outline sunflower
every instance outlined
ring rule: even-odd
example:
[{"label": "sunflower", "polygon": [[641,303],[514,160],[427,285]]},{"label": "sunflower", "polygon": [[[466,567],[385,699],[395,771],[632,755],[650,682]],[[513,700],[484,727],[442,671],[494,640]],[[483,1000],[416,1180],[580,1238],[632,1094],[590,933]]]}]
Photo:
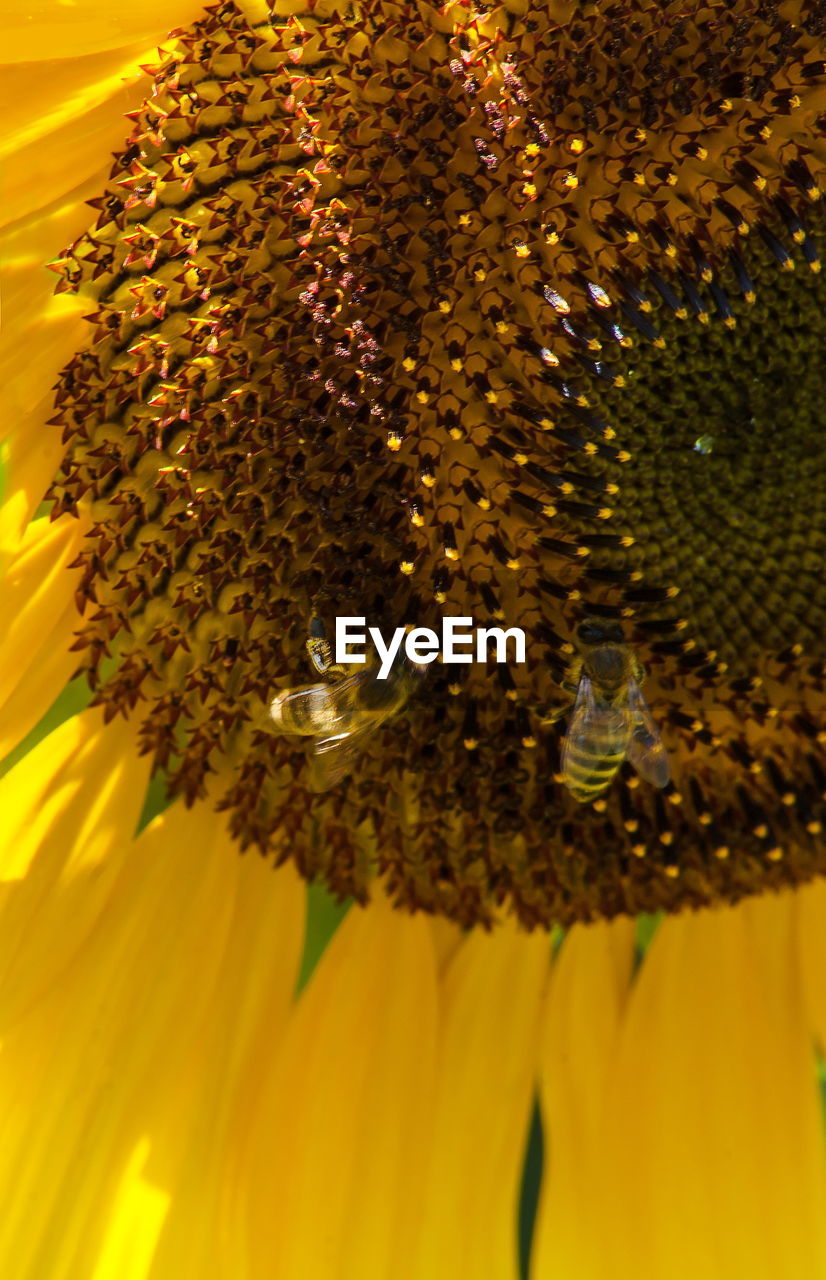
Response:
[{"label": "sunflower", "polygon": [[[826,6],[794,3],[390,4],[103,5],[87,0],[69,7],[37,6],[8,19],[3,253],[8,276],[1,560],[8,621],[2,641],[2,907],[2,1274],[34,1280],[117,1277],[578,1277],[826,1277],[826,1225],[819,1054],[825,1031],[822,826],[826,803],[821,375]],[[314,794],[309,745],[280,732],[267,707],[309,681],[309,622],[344,614],[405,626],[458,615],[525,628],[531,660],[487,669],[435,667],[399,715],[360,735],[347,780]],[[634,653],[671,779],[657,790],[624,763],[591,803],[577,803],[561,752],[581,671],[581,628],[596,621]]]}]

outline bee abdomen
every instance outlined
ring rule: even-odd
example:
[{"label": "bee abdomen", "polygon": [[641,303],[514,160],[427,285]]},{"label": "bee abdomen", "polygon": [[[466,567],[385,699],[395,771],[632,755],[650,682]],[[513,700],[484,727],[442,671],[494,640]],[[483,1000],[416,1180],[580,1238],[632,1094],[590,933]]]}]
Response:
[{"label": "bee abdomen", "polygon": [[565,784],[577,800],[586,801],[593,799],[607,789],[622,764],[625,757],[624,746],[617,751],[613,743],[601,746],[598,742],[580,745],[571,744],[566,754],[564,773]]}]

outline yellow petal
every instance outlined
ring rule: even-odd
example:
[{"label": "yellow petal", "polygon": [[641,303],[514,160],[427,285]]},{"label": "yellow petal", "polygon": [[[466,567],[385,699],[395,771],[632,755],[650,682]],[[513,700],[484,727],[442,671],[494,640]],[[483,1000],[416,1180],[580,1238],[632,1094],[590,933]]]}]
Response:
[{"label": "yellow petal", "polygon": [[[97,173],[38,213],[36,218],[12,225],[0,232],[0,250],[5,272],[4,312],[5,324],[0,345],[0,436],[9,435],[36,406],[42,406],[39,430],[52,431],[42,425],[53,413],[51,391],[62,366],[88,338],[88,327],[81,318],[89,309],[89,302],[67,293],[53,294],[57,277],[43,265],[53,259],[88,224],[90,211],[82,203],[100,188],[102,173]],[[37,427],[33,422],[32,441],[37,440]]]},{"label": "yellow petal", "polygon": [[[8,756],[17,749],[19,755],[26,749],[25,739],[55,704],[71,680],[77,665],[77,653],[69,653],[68,644],[61,641],[61,635],[68,639],[77,623],[77,616],[72,608],[62,615],[52,635],[53,642],[40,654],[37,662],[27,666],[21,673],[13,691],[0,711],[0,761],[5,769]],[[89,703],[90,695],[84,698],[75,684],[73,688],[73,701],[67,715]]]},{"label": "yellow petal", "polygon": [[[77,187],[79,178],[99,171],[112,152],[122,147],[130,131],[124,115],[146,92],[149,83],[141,76],[143,92],[136,91],[135,81],[138,61],[147,51],[142,49],[131,56],[117,74],[95,88],[103,100],[59,124],[55,123],[47,138],[39,137],[16,149],[3,161],[7,186],[1,223],[7,225],[29,216]],[[92,212],[86,209],[87,223],[93,220]]]},{"label": "yellow petal", "polygon": [[70,58],[121,47],[132,42],[146,43],[163,39],[171,28],[186,25],[203,13],[203,4],[185,0],[165,3],[161,0],[126,0],[115,4],[92,0],[28,0],[27,4],[10,6],[4,16],[4,45],[2,60],[6,64],[52,58]]},{"label": "yellow petal", "polygon": [[[5,1208],[0,1228],[0,1273],[21,1280],[141,1280],[148,1275],[172,1280],[241,1279],[239,1243],[227,1235],[228,1200],[245,1170],[239,1159],[240,1118],[255,1122],[248,1105],[252,1083],[267,1068],[284,1029],[299,959],[303,924],[303,888],[291,868],[275,872],[258,858],[240,858],[216,816],[204,804],[189,812],[181,804],[156,821],[136,842],[125,841],[112,859],[118,871],[105,912],[70,966],[57,973],[54,984],[6,1034],[0,1066],[0,1097],[16,1099],[0,1122],[0,1190]],[[72,932],[78,896],[58,889],[50,922],[34,921],[27,948],[34,960],[61,928]]]},{"label": "yellow petal", "polygon": [[806,1017],[817,1043],[821,1056],[826,1056],[826,883],[819,880],[798,890],[794,897],[795,929],[797,939],[801,981],[806,1007]]},{"label": "yellow petal", "polygon": [[[149,761],[138,757],[133,726],[119,718],[104,727],[99,709],[72,718],[42,741],[0,780],[0,997],[6,1010],[23,1006],[51,984],[74,955],[105,908],[118,866],[113,853],[131,838],[140,815],[149,771]],[[49,944],[31,950],[34,938],[49,938]],[[67,902],[74,902],[75,908],[67,920]]]},{"label": "yellow petal", "polygon": [[542,1185],[532,1252],[532,1276],[591,1279],[594,1263],[590,1252],[599,1228],[588,1208],[593,1190],[593,1178],[603,1159],[604,1119],[608,1082],[615,1063],[618,1036],[629,990],[633,961],[635,932],[633,922],[621,919],[610,923],[575,927],[568,933],[555,964],[544,1011],[540,1069],[542,1121],[546,1142],[546,1169]]},{"label": "yellow petal", "polygon": [[51,391],[33,410],[31,414],[24,417],[9,415],[14,421],[8,423],[10,431],[3,447],[3,485],[0,512],[0,566],[4,566],[17,548],[27,526],[36,511],[61,460],[65,449],[58,431],[45,425],[54,412],[53,397]]},{"label": "yellow petal", "polygon": [[400,915],[378,896],[367,909],[351,909],[334,936],[301,997],[280,1055],[262,1058],[255,1089],[249,1095],[250,1124],[254,1126],[246,1175],[249,1204],[247,1269],[252,1277],[300,1277],[304,1280],[380,1280],[399,1273],[399,1214],[408,1194],[409,1170],[431,1121],[436,1029],[436,981],[434,952],[426,919]]},{"label": "yellow petal", "polygon": [[517,1275],[517,1208],[528,1123],[533,1102],[540,1003],[549,963],[549,943],[546,934],[527,935],[508,922],[488,935],[478,932],[467,937],[450,964],[444,978],[436,1092],[432,1122],[432,1145],[422,1165],[421,1203],[415,1194],[415,1169],[412,1173],[405,1231],[398,1240],[399,1257],[411,1259],[409,1275],[426,1280],[455,1280],[456,1276],[482,1277],[486,1280],[510,1280]]},{"label": "yellow petal", "polygon": [[607,1093],[604,1134],[587,1202],[582,1207],[594,1236],[596,1260],[577,1277],[668,1276],[669,1280],[725,1280],[736,1275],[755,1280],[790,1280],[826,1274],[822,1122],[811,1046],[791,930],[791,894],[744,903],[740,907],[671,918],[660,926],[631,994]]},{"label": "yellow petal", "polygon": [[[0,584],[9,621],[0,634],[0,738],[8,723],[4,708],[17,689],[21,677],[41,662],[43,655],[56,648],[65,655],[80,619],[73,606],[74,593],[80,580],[80,570],[66,567],[77,557],[86,527],[85,521],[69,517],[53,522],[44,516],[28,525],[16,555],[11,560]],[[44,711],[61,690],[62,685],[52,691]],[[68,662],[69,673],[77,664],[78,658],[76,654]],[[37,717],[24,727],[21,738],[36,722]]]}]

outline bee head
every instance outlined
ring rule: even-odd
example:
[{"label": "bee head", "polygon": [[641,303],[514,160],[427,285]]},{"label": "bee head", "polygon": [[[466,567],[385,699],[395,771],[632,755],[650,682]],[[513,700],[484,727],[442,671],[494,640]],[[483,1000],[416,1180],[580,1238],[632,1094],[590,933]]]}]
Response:
[{"label": "bee head", "polygon": [[604,620],[590,619],[579,624],[577,631],[577,637],[582,644],[588,647],[609,644],[624,644],[624,637],[622,629],[618,623]]}]

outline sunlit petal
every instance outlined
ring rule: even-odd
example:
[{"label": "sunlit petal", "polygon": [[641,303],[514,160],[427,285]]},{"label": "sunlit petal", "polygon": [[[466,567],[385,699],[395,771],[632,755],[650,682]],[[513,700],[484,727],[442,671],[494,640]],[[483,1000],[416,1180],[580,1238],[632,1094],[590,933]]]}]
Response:
[{"label": "sunlit petal", "polygon": [[799,982],[790,924],[792,895],[761,899],[733,909],[685,915],[666,921],[657,933],[631,995],[608,1088],[603,1146],[593,1180],[599,1191],[589,1202],[598,1249],[597,1276],[668,1275],[670,1280],[747,1276],[752,1280],[788,1280],[826,1274],[826,1249],[821,1120],[810,1038]]},{"label": "sunlit petal", "polygon": [[177,0],[172,4],[157,0],[127,0],[123,3],[105,4],[98,0],[34,0],[24,5],[10,7],[4,18],[4,46],[2,62],[35,61],[48,58],[69,59],[95,52],[119,48],[131,42],[146,42],[163,39],[172,26],[186,24],[202,12],[204,5],[190,0]]},{"label": "sunlit petal", "polygon": [[107,906],[124,848],[134,833],[143,802],[149,770],[148,758],[139,758],[132,728],[119,718],[104,727],[99,709],[71,718],[34,748],[0,782],[0,929],[4,941],[0,957],[0,998],[6,1011],[29,1004],[36,994],[48,988],[70,961]]},{"label": "sunlit petal", "polygon": [[[4,1051],[0,1061],[0,1093],[19,1102],[4,1113],[0,1146],[0,1182],[5,1208],[0,1230],[0,1270],[21,1280],[81,1276],[104,1280],[240,1276],[238,1242],[227,1238],[225,1222],[233,1164],[253,1082],[280,1040],[295,979],[303,931],[303,888],[292,870],[274,871],[259,859],[239,859],[222,825],[204,806],[188,813],[181,804],[157,821],[132,845],[127,839],[109,860],[117,870],[104,915],[24,1017],[10,1022],[3,1001]],[[75,938],[78,895],[60,884],[54,888],[49,918],[34,920],[25,948],[34,957],[65,932]],[[87,871],[84,888],[96,897]]]},{"label": "sunlit petal", "polygon": [[625,919],[606,924],[576,927],[567,935],[554,968],[545,1005],[540,1068],[542,1119],[548,1145],[546,1170],[538,1212],[532,1263],[533,1277],[590,1278],[594,1264],[591,1253],[599,1233],[590,1206],[594,1192],[594,1178],[603,1158],[605,1115],[608,1082],[615,1063],[619,1033],[629,993],[634,947],[634,925]]},{"label": "sunlit petal", "polygon": [[250,1202],[247,1267],[250,1276],[375,1280],[396,1273],[400,1254],[399,1221],[407,1195],[411,1167],[419,1167],[421,1148],[434,1123],[432,1099],[437,1023],[435,957],[426,919],[401,916],[379,897],[367,910],[351,910],[330,945],[298,1005],[281,1054],[264,1054],[249,1101],[254,1125],[249,1166],[244,1173]]},{"label": "sunlit petal", "polygon": [[400,1257],[411,1257],[412,1275],[433,1280],[463,1275],[501,1280],[517,1276],[516,1213],[528,1122],[533,1101],[540,1002],[548,968],[549,940],[542,932],[527,936],[513,924],[503,924],[490,935],[474,932],[457,951],[443,978],[443,1006],[431,1148],[424,1170],[421,1205],[411,1196],[406,1234],[399,1241]]}]

